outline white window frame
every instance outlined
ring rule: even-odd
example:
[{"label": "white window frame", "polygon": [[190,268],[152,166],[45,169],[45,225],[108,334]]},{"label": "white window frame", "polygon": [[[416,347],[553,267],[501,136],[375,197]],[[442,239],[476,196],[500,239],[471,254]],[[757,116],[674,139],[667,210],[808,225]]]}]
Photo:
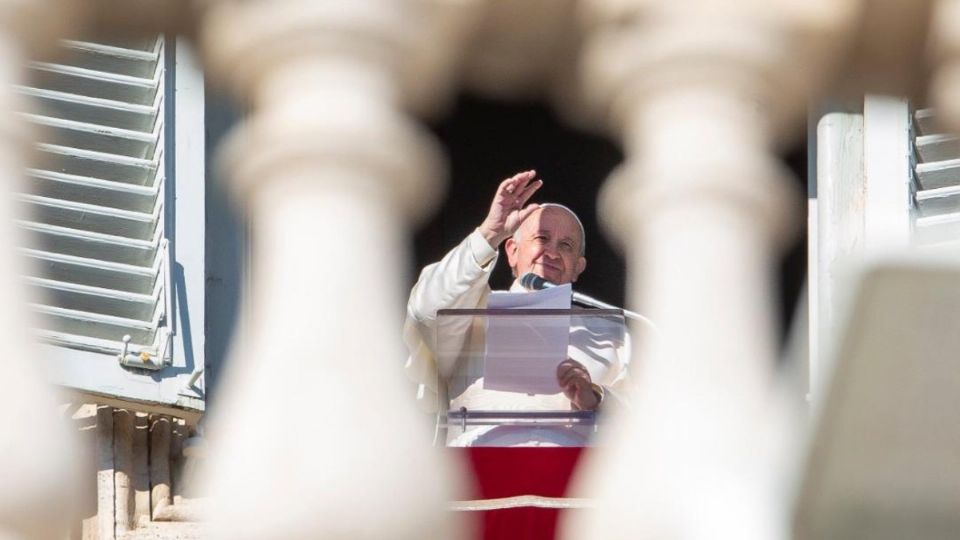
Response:
[{"label": "white window frame", "polygon": [[814,403],[819,402],[829,359],[836,344],[838,316],[849,302],[853,276],[864,257],[902,249],[910,246],[915,212],[912,183],[912,136],[909,101],[899,97],[868,95],[864,97],[862,111],[843,110],[820,115],[812,119],[817,125],[815,138],[809,142],[816,154],[816,176],[809,208],[809,258],[808,262],[809,320],[808,399]]}]

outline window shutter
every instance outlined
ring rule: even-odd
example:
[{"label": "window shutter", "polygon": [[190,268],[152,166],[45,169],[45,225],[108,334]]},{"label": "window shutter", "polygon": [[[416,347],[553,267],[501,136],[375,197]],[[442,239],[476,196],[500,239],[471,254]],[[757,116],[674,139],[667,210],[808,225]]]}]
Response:
[{"label": "window shutter", "polygon": [[39,164],[28,172],[30,191],[21,196],[32,217],[21,225],[31,233],[26,255],[34,261],[39,274],[27,277],[30,284],[42,290],[36,308],[44,317],[40,335],[46,341],[65,346],[121,354],[128,339],[130,358],[145,359],[144,367],[161,367],[168,352],[167,298],[169,257],[164,236],[164,47],[163,37],[143,43],[111,44],[69,41],[63,44],[71,53],[63,63],[34,63],[30,66],[35,82],[22,91],[37,100],[39,106],[25,116],[38,127]]},{"label": "window shutter", "polygon": [[914,230],[915,243],[924,246],[960,246],[960,142],[956,136],[944,132],[936,126],[935,113],[932,109],[922,109],[915,112],[913,126],[914,136],[916,204],[917,208]]},{"label": "window shutter", "polygon": [[[165,50],[176,43],[162,38],[110,42],[64,41],[68,53],[54,63],[30,63],[30,85],[18,88],[32,105],[22,114],[34,127],[38,157],[28,172],[27,191],[19,196],[29,211],[20,225],[28,232],[23,252],[34,264],[26,282],[37,290],[35,308],[41,315],[38,336],[47,346],[53,382],[98,396],[202,410],[203,394],[197,377],[203,370],[202,339],[195,331],[186,346],[175,338],[176,314],[187,306],[174,308],[173,255],[172,243],[174,190],[171,178],[175,171],[174,98],[181,53]],[[189,116],[202,118],[202,75],[191,65],[189,78],[201,108]],[[202,147],[197,171],[182,171],[203,190]],[[202,290],[193,289],[201,300],[192,322],[202,322]],[[202,251],[189,254],[201,263],[190,272],[202,272]],[[202,222],[202,196],[199,215],[190,223]]]}]

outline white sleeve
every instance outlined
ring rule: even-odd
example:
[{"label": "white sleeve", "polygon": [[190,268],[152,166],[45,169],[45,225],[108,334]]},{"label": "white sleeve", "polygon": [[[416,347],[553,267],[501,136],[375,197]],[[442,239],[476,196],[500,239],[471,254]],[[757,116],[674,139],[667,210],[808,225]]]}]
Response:
[{"label": "white sleeve", "polygon": [[497,259],[497,251],[490,246],[477,229],[456,247],[444,256],[442,260],[424,268],[411,292],[408,303],[408,316],[419,322],[433,321],[436,317],[436,312],[441,309],[482,307],[488,288],[487,284]]},{"label": "white sleeve", "polygon": [[436,337],[436,315],[440,309],[484,307],[490,290],[488,284],[489,278],[498,258],[498,252],[476,230],[438,262],[424,268],[410,294],[403,331],[403,337],[410,353],[405,369],[409,378],[418,385],[417,400],[425,410],[433,411],[436,405],[438,368],[433,348]]}]

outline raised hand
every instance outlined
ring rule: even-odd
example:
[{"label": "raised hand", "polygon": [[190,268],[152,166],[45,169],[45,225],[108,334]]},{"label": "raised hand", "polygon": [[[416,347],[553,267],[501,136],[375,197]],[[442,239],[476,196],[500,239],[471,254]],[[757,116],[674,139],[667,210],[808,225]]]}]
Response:
[{"label": "raised hand", "polygon": [[527,216],[539,208],[538,204],[532,204],[524,206],[529,199],[543,184],[542,180],[534,180],[536,176],[536,171],[530,170],[518,173],[502,182],[498,187],[488,214],[480,227],[480,232],[492,247],[497,248],[499,244],[512,235]]},{"label": "raised hand", "polygon": [[557,370],[558,382],[564,394],[571,402],[576,410],[596,410],[600,403],[600,396],[595,392],[589,372],[579,363],[571,359],[567,359],[559,364]]}]

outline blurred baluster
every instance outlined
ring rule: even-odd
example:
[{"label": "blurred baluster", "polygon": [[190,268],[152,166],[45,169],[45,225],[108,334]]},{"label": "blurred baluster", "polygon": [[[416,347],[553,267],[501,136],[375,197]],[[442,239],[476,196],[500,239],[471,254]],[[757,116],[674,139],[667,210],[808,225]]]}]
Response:
[{"label": "blurred baluster", "polygon": [[854,2],[599,1],[587,2],[590,30],[584,57],[586,93],[619,135],[628,159],[606,184],[599,203],[607,226],[627,252],[629,304],[652,318],[660,329],[659,339],[640,342],[631,370],[637,385],[632,414],[617,419],[608,449],[593,452],[578,486],[579,495],[600,497],[601,508],[569,522],[568,538],[714,538],[769,539],[786,537],[788,494],[783,483],[789,442],[787,401],[773,381],[776,347],[772,268],[778,251],[804,222],[792,183],[775,156],[777,144],[801,132],[807,99],[824,79],[852,17]]},{"label": "blurred baluster", "polygon": [[960,104],[957,99],[960,94],[960,34],[958,30],[960,22],[960,0],[935,0],[930,16],[930,25],[928,53],[932,58],[928,63],[934,66],[929,92],[932,105],[936,109],[938,122],[947,130],[954,133],[960,133]]},{"label": "blurred baluster", "polygon": [[[433,139],[401,110],[405,102],[421,106],[428,101],[403,91],[408,88],[441,95],[448,90],[442,83],[433,87],[408,72],[424,33],[439,36],[431,49],[456,48],[457,42],[422,24],[438,20],[422,11],[442,2],[288,0],[284,1],[213,1],[201,26],[200,41],[209,74],[249,106],[249,116],[220,155],[229,186],[249,217],[253,239],[252,292],[243,334],[223,382],[222,396],[208,424],[213,456],[209,487],[218,511],[212,516],[221,538],[404,538],[453,537],[457,528],[444,506],[459,486],[459,469],[429,447],[428,423],[413,410],[413,397],[401,371],[404,356],[400,336],[409,225],[432,210],[442,191],[443,159]],[[421,76],[443,79],[456,62],[426,63]]]},{"label": "blurred baluster", "polygon": [[63,537],[74,515],[70,512],[76,479],[85,455],[74,443],[65,420],[58,414],[53,388],[46,384],[41,374],[38,348],[30,338],[32,313],[27,310],[28,296],[22,280],[25,263],[18,250],[24,243],[20,237],[23,231],[14,225],[22,210],[15,200],[15,194],[23,191],[25,157],[30,153],[30,132],[15,111],[22,110],[15,86],[24,82],[26,62],[52,45],[62,29],[59,24],[71,24],[75,16],[63,2],[34,0],[2,0],[0,4],[0,261],[0,363],[6,385],[0,396],[0,422],[4,431],[0,443],[0,538],[46,538]]}]

